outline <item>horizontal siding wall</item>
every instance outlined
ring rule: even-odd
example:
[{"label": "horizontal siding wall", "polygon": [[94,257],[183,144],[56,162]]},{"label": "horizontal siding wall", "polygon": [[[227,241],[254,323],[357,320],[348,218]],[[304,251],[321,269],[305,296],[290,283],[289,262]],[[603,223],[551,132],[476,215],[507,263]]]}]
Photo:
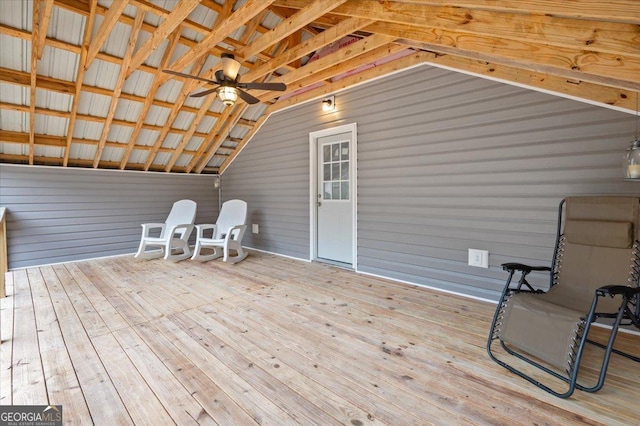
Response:
[{"label": "horizontal siding wall", "polygon": [[[358,271],[495,300],[506,277],[499,264],[510,261],[549,265],[552,256],[558,204],[564,196],[602,194],[640,194],[640,184],[621,181],[621,158],[633,135],[634,116],[571,100],[437,68],[422,66],[336,94],[336,113],[323,113],[319,100],[272,115],[223,176],[223,198],[244,198],[250,203],[250,223],[260,223],[260,235],[247,235],[246,243],[256,248],[309,259],[309,132],[353,122],[358,124]],[[468,247],[490,251],[490,269],[475,268],[467,265]],[[548,280],[539,275],[535,281],[544,285]]]},{"label": "horizontal siding wall", "polygon": [[141,236],[141,223],[164,222],[174,202],[180,199],[192,199],[198,203],[196,222],[210,222],[218,216],[218,193],[213,184],[213,176],[184,175],[67,168],[0,165],[0,206],[7,207],[8,259],[10,268],[15,268],[136,252]]}]

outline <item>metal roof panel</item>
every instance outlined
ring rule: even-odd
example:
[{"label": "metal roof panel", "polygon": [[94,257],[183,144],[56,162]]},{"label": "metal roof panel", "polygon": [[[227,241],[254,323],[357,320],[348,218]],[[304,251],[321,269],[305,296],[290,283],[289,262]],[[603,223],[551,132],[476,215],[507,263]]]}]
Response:
[{"label": "metal roof panel", "polygon": [[21,132],[25,133],[29,131],[29,114],[25,112],[10,110],[0,109],[0,128],[4,130],[16,132]]}]

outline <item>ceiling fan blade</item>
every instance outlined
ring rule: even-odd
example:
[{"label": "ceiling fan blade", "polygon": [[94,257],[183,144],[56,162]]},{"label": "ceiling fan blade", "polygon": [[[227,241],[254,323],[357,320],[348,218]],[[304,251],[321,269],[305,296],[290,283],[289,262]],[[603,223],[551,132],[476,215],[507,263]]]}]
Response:
[{"label": "ceiling fan blade", "polygon": [[249,104],[255,104],[260,102],[261,101],[257,98],[240,89],[236,89],[238,93],[239,97]]},{"label": "ceiling fan blade", "polygon": [[212,88],[214,89],[210,89],[199,92],[190,95],[188,96],[193,97],[197,98],[202,97],[217,91],[217,88]]},{"label": "ceiling fan blade", "polygon": [[170,70],[163,70],[163,72],[169,74],[182,77],[184,78],[193,79],[213,84],[217,84],[217,82],[215,81],[192,75],[178,72]]},{"label": "ceiling fan blade", "polygon": [[282,83],[265,83],[256,82],[252,83],[241,83],[237,86],[246,89],[254,89],[274,91],[286,91],[286,84]]},{"label": "ceiling fan blade", "polygon": [[224,53],[221,55],[222,63],[222,67],[224,75],[227,79],[231,81],[235,81],[237,77],[241,64],[234,59],[234,55],[228,53]]}]

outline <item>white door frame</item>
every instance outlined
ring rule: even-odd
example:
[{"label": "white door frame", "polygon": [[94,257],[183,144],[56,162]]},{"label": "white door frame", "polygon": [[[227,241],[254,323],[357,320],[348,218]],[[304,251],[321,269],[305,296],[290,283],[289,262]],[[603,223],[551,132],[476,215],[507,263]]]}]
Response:
[{"label": "white door frame", "polygon": [[318,260],[317,255],[317,228],[318,224],[317,211],[318,171],[318,154],[317,142],[319,138],[336,134],[345,133],[351,133],[352,145],[350,152],[351,165],[350,166],[350,177],[352,189],[352,218],[353,222],[352,257],[352,268],[357,271],[357,163],[357,123],[351,123],[343,125],[309,133],[310,165],[310,195],[309,199],[310,213],[310,260]]}]

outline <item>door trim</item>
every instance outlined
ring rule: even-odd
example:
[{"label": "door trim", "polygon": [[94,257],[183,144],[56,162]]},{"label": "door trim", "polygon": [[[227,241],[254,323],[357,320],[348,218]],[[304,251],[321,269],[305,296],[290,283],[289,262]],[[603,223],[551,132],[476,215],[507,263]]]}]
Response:
[{"label": "door trim", "polygon": [[310,224],[310,260],[315,261],[323,261],[317,257],[317,230],[318,222],[316,205],[317,199],[318,177],[318,150],[317,145],[318,139],[324,137],[342,133],[351,133],[352,147],[350,154],[351,161],[350,166],[352,193],[352,227],[353,231],[352,240],[352,268],[357,271],[357,123],[351,123],[343,125],[309,133],[310,165],[310,188],[309,192]]}]

